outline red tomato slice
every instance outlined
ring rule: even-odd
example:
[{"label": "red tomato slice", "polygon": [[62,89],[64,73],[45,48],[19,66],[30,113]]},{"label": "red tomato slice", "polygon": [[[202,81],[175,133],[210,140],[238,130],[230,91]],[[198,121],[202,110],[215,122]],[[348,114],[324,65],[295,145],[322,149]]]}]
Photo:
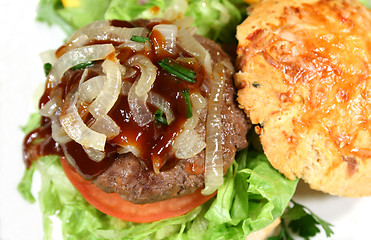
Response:
[{"label": "red tomato slice", "polygon": [[100,211],[108,215],[127,221],[141,223],[152,222],[183,215],[206,202],[213,197],[216,193],[207,196],[201,195],[201,189],[197,190],[196,192],[183,197],[170,199],[159,202],[147,204],[134,204],[124,200],[117,193],[105,193],[89,181],[86,180],[72,168],[64,157],[61,157],[61,163],[66,175],[70,181],[82,195],[85,199],[88,202]]}]

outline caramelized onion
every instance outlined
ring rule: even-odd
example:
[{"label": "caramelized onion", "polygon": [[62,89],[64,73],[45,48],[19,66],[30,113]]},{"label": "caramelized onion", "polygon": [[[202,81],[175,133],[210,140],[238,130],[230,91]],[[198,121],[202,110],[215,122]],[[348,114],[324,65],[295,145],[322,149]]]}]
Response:
[{"label": "caramelized onion", "polygon": [[57,110],[58,109],[58,105],[55,98],[54,97],[50,100],[40,108],[39,112],[41,116],[47,117],[51,117]]},{"label": "caramelized onion", "polygon": [[205,69],[208,74],[211,74],[212,70],[211,63],[211,57],[209,53],[186,29],[182,28],[181,27],[178,31],[178,36],[179,46],[185,51],[193,56],[203,65],[204,65]]},{"label": "caramelized onion", "polygon": [[189,130],[193,130],[196,126],[199,120],[199,116],[201,112],[206,106],[207,103],[205,99],[200,93],[196,92],[195,92],[190,95],[190,99],[192,106],[192,117],[188,119],[187,120],[184,125],[184,129]]},{"label": "caramelized onion", "polygon": [[202,151],[206,146],[206,144],[201,137],[196,131],[192,130],[183,130],[175,139],[173,148],[176,149],[175,152],[175,156],[180,159],[185,159],[190,158],[196,155]]},{"label": "caramelized onion", "polygon": [[93,130],[100,133],[104,134],[109,139],[111,139],[118,135],[120,132],[120,128],[116,123],[116,122],[112,120],[112,118],[107,115],[100,115],[90,127]]},{"label": "caramelized onion", "polygon": [[130,48],[128,49],[133,50],[137,52],[142,51],[145,47],[145,43],[138,42],[132,41],[128,40],[130,41],[125,42],[118,46],[119,50],[121,48]]},{"label": "caramelized onion", "polygon": [[156,78],[157,70],[156,66],[154,66],[150,59],[143,55],[138,54],[131,57],[128,61],[128,65],[132,67],[136,66],[140,68],[141,72],[139,79],[132,85],[128,94],[128,99],[129,107],[133,115],[134,120],[141,128],[152,121],[153,121],[153,117],[146,104],[149,92]]},{"label": "caramelized onion", "polygon": [[57,60],[56,53],[55,55],[56,51],[54,50],[48,50],[43,52],[39,55],[41,59],[44,64],[46,63],[50,63],[50,64],[54,65],[54,64]]},{"label": "caramelized onion", "polygon": [[80,89],[79,88],[80,99],[88,103],[90,103],[98,96],[99,92],[103,89],[106,78],[106,77],[101,75],[92,78],[82,83]]},{"label": "caramelized onion", "polygon": [[165,43],[165,45],[159,44],[160,45],[155,45],[155,51],[156,51],[160,50],[156,48],[161,48],[162,51],[166,51],[171,54],[175,54],[177,51],[177,39],[176,41],[178,27],[176,25],[168,24],[159,24],[153,27],[153,31],[157,30],[163,36]]},{"label": "caramelized onion", "polygon": [[57,60],[52,69],[48,77],[48,83],[50,83],[50,87],[55,87],[59,84],[64,73],[69,69],[74,66],[91,61],[101,60],[105,58],[116,50],[112,44],[102,44],[100,45],[95,45],[80,47],[82,48],[73,49],[63,55]]},{"label": "caramelized onion", "polygon": [[134,146],[130,145],[125,145],[127,146],[123,146],[118,149],[118,153],[121,154],[125,154],[131,152],[134,156],[139,157],[140,152],[139,149]]},{"label": "caramelized onion", "polygon": [[138,54],[131,57],[128,61],[128,65],[132,67],[137,66],[135,67],[139,67],[141,72],[140,77],[137,81],[137,86],[136,84],[135,91],[137,96],[146,98],[146,96],[152,87],[153,84],[156,78],[157,70],[157,68],[148,57],[145,56],[140,54]]},{"label": "caramelized onion", "polygon": [[175,156],[180,159],[185,159],[190,158],[196,155],[202,151],[206,146],[205,140],[201,138],[201,136],[194,130],[199,120],[199,115],[206,106],[206,101],[200,93],[196,92],[190,95],[190,100],[192,104],[192,117],[185,122],[183,131],[176,137],[173,148],[175,151]]},{"label": "caramelized onion", "polygon": [[67,100],[68,107],[62,111],[62,113],[60,116],[60,122],[64,130],[67,134],[70,137],[76,142],[86,148],[92,148],[100,151],[104,151],[106,141],[106,137],[105,135],[92,130],[88,127],[86,125],[81,118],[79,114],[76,106],[76,102],[77,98],[75,96]]},{"label": "caramelized onion", "polygon": [[128,95],[130,90],[132,86],[132,83],[125,81],[123,81],[121,88],[121,94],[125,96],[127,96]]},{"label": "caramelized onion", "polygon": [[91,159],[96,162],[100,162],[101,161],[105,158],[106,154],[104,151],[100,151],[92,148],[83,148],[86,153],[90,159]]},{"label": "caramelized onion", "polygon": [[67,134],[60,123],[59,118],[59,113],[58,115],[54,115],[50,117],[51,121],[52,135],[52,139],[53,137],[54,141],[60,144],[66,143],[72,140]]},{"label": "caramelized onion", "polygon": [[206,124],[206,141],[205,164],[205,187],[202,191],[202,194],[207,195],[214,193],[223,183],[223,156],[221,142],[222,121],[221,116],[221,105],[223,98],[223,88],[225,80],[225,76],[224,67],[222,63],[217,63],[214,70],[214,80],[212,83],[211,90],[208,102],[208,114]]},{"label": "caramelized onion", "polygon": [[149,123],[154,119],[152,114],[148,108],[146,102],[147,98],[139,97],[136,93],[135,88],[138,82],[134,82],[134,83],[130,89],[128,95],[128,101],[129,107],[133,116],[134,121],[138,124],[138,126],[142,127]]},{"label": "caramelized onion", "polygon": [[147,103],[148,102],[159,109],[162,110],[166,117],[168,124],[171,124],[175,119],[175,117],[172,110],[171,111],[170,103],[167,101],[160,95],[154,92],[150,92],[149,91]]},{"label": "caramelized onion", "polygon": [[[166,117],[168,124],[171,124],[175,119],[175,117],[173,111],[171,110],[170,103],[167,101],[160,95],[154,92],[150,91],[148,94],[147,102],[161,110],[162,110]],[[129,82],[124,81],[121,88],[121,94],[125,96],[129,94],[130,89],[133,85]]]},{"label": "caramelized onion", "polygon": [[85,45],[91,40],[108,41],[106,40],[121,42],[125,42],[130,40],[133,35],[140,36],[144,36],[148,35],[148,29],[140,27],[134,28],[118,27],[110,26],[109,21],[96,21],[82,28],[77,31],[68,39],[67,43],[68,43],[64,50],[65,51],[69,51],[71,49]]},{"label": "caramelized onion", "polygon": [[122,82],[121,77],[121,72],[118,66],[115,61],[107,59],[102,64],[103,71],[106,75],[107,80],[104,85],[103,89],[100,92],[96,98],[89,107],[89,112],[96,118],[101,115],[106,115],[113,106],[117,100],[120,93],[121,86]]}]

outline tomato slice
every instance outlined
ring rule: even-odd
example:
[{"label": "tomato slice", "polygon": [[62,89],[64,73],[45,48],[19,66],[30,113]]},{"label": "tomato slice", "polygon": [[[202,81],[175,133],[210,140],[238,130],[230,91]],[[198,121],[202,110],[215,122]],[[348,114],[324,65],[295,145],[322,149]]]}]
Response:
[{"label": "tomato slice", "polygon": [[178,198],[170,199],[154,203],[146,204],[134,204],[124,200],[116,193],[105,193],[89,181],[85,180],[73,167],[71,167],[65,158],[61,157],[61,163],[66,175],[70,181],[82,195],[85,199],[88,202],[100,211],[108,215],[127,221],[139,223],[146,223],[183,215],[206,202],[213,197],[216,193],[207,196],[201,195],[201,188],[194,193]]}]

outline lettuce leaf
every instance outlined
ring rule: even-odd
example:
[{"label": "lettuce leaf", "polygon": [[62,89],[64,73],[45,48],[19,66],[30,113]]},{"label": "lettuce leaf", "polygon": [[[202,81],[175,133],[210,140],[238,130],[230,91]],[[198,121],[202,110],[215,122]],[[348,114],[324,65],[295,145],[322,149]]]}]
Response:
[{"label": "lettuce leaf", "polygon": [[[265,227],[272,222],[283,213],[295,191],[297,181],[289,181],[271,166],[264,155],[253,150],[245,149],[238,154],[235,161],[229,169],[224,178],[224,183],[220,188],[216,197],[208,202],[185,215],[152,223],[140,224],[128,222],[103,214],[87,202],[68,180],[63,171],[58,156],[44,156],[32,164],[31,168],[25,170],[25,174],[19,185],[18,189],[23,197],[30,202],[35,202],[34,197],[31,192],[32,178],[35,171],[40,172],[42,185],[37,197],[43,215],[45,239],[50,239],[53,231],[52,217],[56,216],[61,220],[63,239],[171,239],[242,239],[250,233]],[[28,126],[38,126],[39,119],[33,115]]]},{"label": "lettuce leaf", "polygon": [[62,30],[66,32],[68,36],[81,27],[94,21],[100,20],[104,20],[104,15],[110,3],[110,0],[79,0],[81,6],[77,7],[64,7],[61,0],[40,0],[38,9],[37,20],[45,22],[49,24],[49,25],[54,24],[59,26]]},{"label": "lettuce leaf", "polygon": [[371,0],[359,0],[360,2],[369,8],[371,8]]},{"label": "lettuce leaf", "polygon": [[69,35],[74,31],[83,26],[94,21],[106,19],[131,20],[141,18],[147,19],[163,17],[166,12],[174,10],[182,12],[186,16],[192,16],[194,19],[194,24],[198,29],[198,34],[219,42],[231,42],[235,41],[235,36],[236,26],[247,16],[246,9],[248,5],[241,0],[152,0],[148,1],[140,0],[80,0],[80,7],[64,7],[60,0],[40,0],[37,19],[51,24],[55,24],[59,26]]}]

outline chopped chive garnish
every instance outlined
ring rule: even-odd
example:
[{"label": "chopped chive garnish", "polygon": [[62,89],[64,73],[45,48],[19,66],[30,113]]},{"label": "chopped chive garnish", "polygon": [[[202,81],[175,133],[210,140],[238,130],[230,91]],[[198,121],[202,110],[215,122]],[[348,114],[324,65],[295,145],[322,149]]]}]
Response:
[{"label": "chopped chive garnish", "polygon": [[130,40],[133,41],[141,43],[146,43],[144,42],[149,41],[149,38],[148,37],[144,37],[133,35]]},{"label": "chopped chive garnish", "polygon": [[258,88],[260,87],[260,84],[256,82],[253,82],[252,85],[253,87]]},{"label": "chopped chive garnish", "polygon": [[184,97],[186,101],[187,109],[187,113],[186,117],[189,118],[191,118],[193,116],[191,103],[189,94],[189,90],[188,89],[184,89],[182,90],[181,91],[181,92]]},{"label": "chopped chive garnish", "polygon": [[168,123],[165,117],[164,116],[163,111],[161,110],[157,110],[154,115],[155,121],[164,125],[168,125]]},{"label": "chopped chive garnish", "polygon": [[77,70],[86,68],[94,64],[94,63],[93,61],[89,61],[87,62],[78,64],[72,67],[73,70]]},{"label": "chopped chive garnish", "polygon": [[195,83],[195,79],[196,73],[192,70],[187,68],[180,64],[175,61],[168,58],[164,58],[166,59],[161,60],[158,62],[161,67],[168,72],[173,75],[179,78],[191,83]]},{"label": "chopped chive garnish", "polygon": [[43,67],[44,69],[45,76],[48,76],[52,68],[52,64],[50,63],[45,63]]}]

